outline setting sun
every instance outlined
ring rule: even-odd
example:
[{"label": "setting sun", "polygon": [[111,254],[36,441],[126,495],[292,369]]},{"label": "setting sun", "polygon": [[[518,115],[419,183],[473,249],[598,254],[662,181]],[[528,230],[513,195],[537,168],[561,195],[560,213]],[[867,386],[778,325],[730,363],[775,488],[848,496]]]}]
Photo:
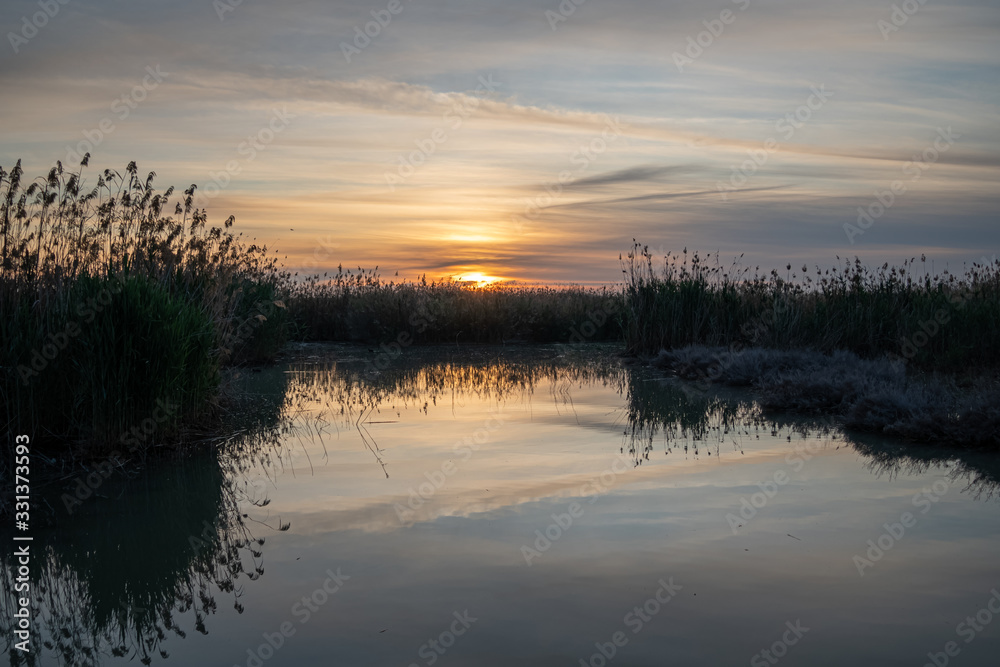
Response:
[{"label": "setting sun", "polygon": [[1000,246],[1000,0],[622,0],[340,0],[123,2],[119,0],[4,0],[0,8],[0,180],[0,415],[7,449],[0,459],[0,622],[8,665],[94,664],[103,667],[308,667],[315,664],[451,666],[800,665],[996,665],[1000,634]]},{"label": "setting sun", "polygon": [[478,288],[485,287],[498,283],[503,280],[503,278],[487,275],[481,272],[472,272],[458,275],[453,278],[458,282],[463,283],[474,283],[470,286]]}]

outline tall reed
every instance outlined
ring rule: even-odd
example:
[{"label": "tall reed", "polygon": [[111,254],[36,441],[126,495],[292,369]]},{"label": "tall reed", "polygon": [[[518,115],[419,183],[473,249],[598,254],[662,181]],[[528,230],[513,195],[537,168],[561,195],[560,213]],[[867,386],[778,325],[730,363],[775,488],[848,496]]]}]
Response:
[{"label": "tall reed", "polygon": [[624,277],[624,314],[625,342],[630,352],[644,354],[692,345],[814,349],[820,351],[848,350],[868,358],[889,355],[928,367],[963,369],[1000,363],[1000,260],[973,263],[961,276],[946,272],[933,276],[925,270],[925,258],[908,260],[898,267],[882,266],[870,270],[858,259],[835,268],[794,271],[789,263],[783,276],[777,269],[765,274],[737,263],[724,268],[717,255],[704,257],[686,251],[655,259],[648,247],[637,243],[622,261]]},{"label": "tall reed", "polygon": [[206,213],[193,205],[195,186],[188,188],[170,212],[174,188],[159,194],[153,186],[154,172],[142,178],[134,161],[123,172],[104,170],[89,187],[84,176],[89,153],[75,173],[58,164],[44,177],[26,183],[20,161],[9,171],[0,168],[0,384],[3,395],[3,429],[67,443],[87,443],[88,451],[110,450],[135,439],[135,428],[144,423],[142,443],[171,434],[182,421],[197,418],[215,396],[220,364],[262,353],[254,347],[262,331],[268,331],[277,346],[282,341],[264,326],[240,327],[247,321],[259,322],[261,301],[276,302],[288,279],[265,249],[231,232],[232,216],[220,227],[208,227]]},{"label": "tall reed", "polygon": [[420,343],[502,343],[512,341],[569,342],[620,340],[620,294],[614,289],[557,288],[514,286],[470,288],[454,281],[428,281],[425,276],[415,282],[384,281],[373,271],[350,271],[340,267],[334,276],[310,276],[294,284],[288,309],[300,329],[296,335],[306,340],[323,340]]}]

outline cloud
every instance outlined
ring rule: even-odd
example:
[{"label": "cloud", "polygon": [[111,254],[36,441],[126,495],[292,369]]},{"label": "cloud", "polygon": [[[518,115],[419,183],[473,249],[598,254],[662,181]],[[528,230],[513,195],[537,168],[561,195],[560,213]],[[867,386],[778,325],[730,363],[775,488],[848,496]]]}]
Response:
[{"label": "cloud", "polygon": [[[110,115],[112,102],[141,81],[145,66],[158,64],[172,74],[94,147],[93,165],[121,169],[130,159],[158,172],[163,184],[209,183],[234,159],[241,169],[209,207],[213,217],[236,213],[239,223],[301,264],[311,249],[300,230],[341,239],[330,266],[342,262],[442,273],[477,264],[486,272],[549,280],[614,280],[618,254],[634,236],[658,245],[751,250],[756,261],[778,263],[788,254],[826,258],[845,248],[841,225],[876,192],[900,178],[902,166],[932,143],[937,128],[952,126],[960,135],[863,240],[866,248],[910,253],[920,243],[949,257],[979,247],[996,247],[994,191],[1000,159],[998,68],[1000,11],[995,4],[934,0],[885,40],[874,25],[890,8],[865,2],[753,3],[681,73],[672,58],[722,10],[694,0],[587,2],[553,32],[544,14],[559,2],[411,1],[348,63],[341,49],[382,5],[367,0],[242,3],[220,20],[210,2],[191,0],[147,6],[98,0],[73,0],[19,53],[0,49],[1,166],[24,156],[28,173],[42,173]],[[726,203],[716,190],[773,136],[781,146]],[[238,147],[261,131],[273,108],[286,108],[297,118],[250,161]],[[807,103],[812,85],[824,85],[835,95],[787,137],[775,125]],[[558,181],[563,189],[517,232],[511,220]],[[24,0],[0,5],[0,24],[13,30],[37,4]],[[607,127],[611,118],[622,135],[581,165],[579,156]],[[414,172],[390,192],[384,178],[402,163]],[[495,93],[477,92],[483,78],[497,82]]]},{"label": "cloud", "polygon": [[655,180],[672,173],[689,173],[695,168],[689,165],[677,166],[640,165],[602,174],[596,176],[580,178],[563,186],[568,189],[581,188],[591,188],[635,182]]}]

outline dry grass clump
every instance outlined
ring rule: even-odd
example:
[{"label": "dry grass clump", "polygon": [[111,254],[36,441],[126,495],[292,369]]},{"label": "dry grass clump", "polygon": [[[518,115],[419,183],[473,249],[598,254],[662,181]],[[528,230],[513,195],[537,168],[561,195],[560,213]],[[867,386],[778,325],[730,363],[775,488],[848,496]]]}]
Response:
[{"label": "dry grass clump", "polygon": [[1000,388],[995,381],[982,378],[962,386],[954,376],[908,376],[903,364],[885,359],[863,359],[851,352],[840,351],[829,354],[800,350],[791,351],[756,348],[736,351],[700,346],[689,346],[678,350],[662,351],[652,363],[706,391],[712,384],[752,387],[757,401],[765,410],[834,417],[848,428],[898,437],[911,441],[984,448],[1000,448]]}]

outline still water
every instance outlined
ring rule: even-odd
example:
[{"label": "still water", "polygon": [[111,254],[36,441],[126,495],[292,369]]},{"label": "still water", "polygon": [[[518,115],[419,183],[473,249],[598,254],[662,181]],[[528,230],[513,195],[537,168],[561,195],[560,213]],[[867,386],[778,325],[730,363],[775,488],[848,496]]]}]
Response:
[{"label": "still water", "polygon": [[235,436],[216,450],[158,465],[131,479],[113,475],[68,515],[56,489],[49,500],[57,516],[53,526],[35,532],[32,578],[34,653],[23,655],[11,649],[11,550],[4,553],[3,645],[11,665],[325,666],[698,665],[1000,665],[1000,511],[997,458],[933,448],[913,449],[836,429],[820,420],[763,414],[747,394],[703,394],[620,359],[610,347],[429,348],[387,356],[360,346],[299,346],[279,365],[232,379],[240,399],[229,407]]}]

